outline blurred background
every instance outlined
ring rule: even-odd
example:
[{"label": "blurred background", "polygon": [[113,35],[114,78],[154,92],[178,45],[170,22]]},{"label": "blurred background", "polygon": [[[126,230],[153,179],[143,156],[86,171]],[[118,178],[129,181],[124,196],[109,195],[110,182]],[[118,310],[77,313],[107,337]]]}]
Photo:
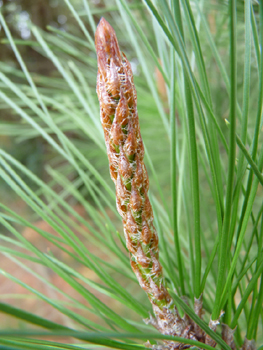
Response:
[{"label": "blurred background", "polygon": [[[63,62],[70,62],[82,69],[90,85],[88,93],[92,96],[96,115],[99,119],[99,106],[96,95],[96,56],[93,47],[92,51],[72,13],[65,2],[60,0],[5,0],[0,2],[1,11],[23,59],[24,64],[28,67],[35,84],[46,97],[53,97],[60,103],[79,114],[83,113],[85,119],[87,115],[74,96],[56,68],[40,47],[31,31],[32,25],[36,25],[48,41],[50,46]],[[94,202],[87,193],[84,185],[80,182],[74,169],[58,155],[50,145],[41,136],[19,117],[17,113],[1,101],[0,106],[0,147],[21,163],[43,181],[49,184],[59,194],[63,193],[63,189],[51,174],[52,169],[65,173],[68,183],[77,181],[76,188],[87,200]],[[72,325],[64,316],[51,306],[35,297],[21,285],[14,283],[0,274],[0,300],[34,313],[58,323],[70,326]],[[55,106],[49,101],[45,101],[51,114],[63,131],[77,146],[93,164],[109,178],[107,157],[105,153],[95,147],[93,142],[85,136],[82,130],[67,119],[66,112]],[[0,32],[0,70],[4,73],[32,99],[26,80],[2,26]],[[1,201],[15,212],[31,222],[39,229],[52,234],[57,235],[54,229],[44,220],[40,220],[25,202],[15,194],[1,178],[0,185]],[[25,228],[17,225],[22,232],[23,236],[43,252],[51,252],[57,257],[75,268],[80,273],[96,282],[100,281],[97,275],[82,265],[77,263],[66,254],[29,227]],[[67,300],[28,271],[11,262],[5,255],[1,255],[1,268],[47,296],[56,300]],[[59,289],[64,290],[73,298],[84,304],[88,303],[61,278],[51,270],[43,266],[28,262],[25,265],[46,278]],[[111,16],[104,1],[96,0],[89,0],[94,22],[98,24],[100,17],[104,14]],[[71,195],[65,192],[63,197],[81,217],[90,220],[83,205]],[[93,32],[86,14],[82,0],[74,0],[70,2],[81,17],[88,31]],[[102,259],[107,260],[106,253],[78,232],[79,228],[73,231],[81,238],[84,244],[88,244],[91,252]],[[0,328],[7,328],[24,327],[22,322],[1,313],[0,322]],[[125,313],[119,303],[115,303],[111,298],[101,296],[93,288],[89,289],[104,302],[114,308],[116,312]],[[27,177],[18,171],[19,175],[33,191],[37,189],[37,185]],[[15,95],[8,89],[2,85],[1,89],[11,98],[17,102]],[[10,233],[4,226],[0,224],[1,233],[10,238]],[[24,104],[18,103],[27,113],[33,114]],[[90,321],[99,321],[94,314],[89,316]],[[69,305],[72,309],[81,315],[82,311]],[[121,226],[115,215],[114,219],[121,231]],[[88,231],[83,224],[82,231]],[[52,132],[48,131],[51,136],[56,137]],[[116,11],[117,7],[113,6],[112,10]],[[6,247],[12,246],[5,242]],[[17,250],[23,252],[22,248]],[[135,285],[131,288],[137,289]]]}]

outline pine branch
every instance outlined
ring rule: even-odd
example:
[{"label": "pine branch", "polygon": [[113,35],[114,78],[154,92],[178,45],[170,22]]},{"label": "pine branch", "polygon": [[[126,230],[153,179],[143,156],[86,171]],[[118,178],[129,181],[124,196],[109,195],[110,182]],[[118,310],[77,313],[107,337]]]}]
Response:
[{"label": "pine branch", "polygon": [[130,259],[132,268],[137,277],[141,287],[145,290],[152,305],[156,319],[151,321],[161,333],[169,335],[182,335],[186,326],[185,322],[180,316],[171,296],[166,289],[162,267],[159,261],[158,236],[153,223],[153,211],[148,197],[149,181],[147,171],[143,160],[144,154],[143,142],[141,136],[137,108],[137,97],[131,67],[125,55],[120,52],[115,32],[106,20],[102,17],[96,32],[95,39],[98,61],[97,91],[100,103],[101,117],[109,161],[111,177],[116,187],[116,198],[118,211],[122,218],[127,247],[130,253]]}]

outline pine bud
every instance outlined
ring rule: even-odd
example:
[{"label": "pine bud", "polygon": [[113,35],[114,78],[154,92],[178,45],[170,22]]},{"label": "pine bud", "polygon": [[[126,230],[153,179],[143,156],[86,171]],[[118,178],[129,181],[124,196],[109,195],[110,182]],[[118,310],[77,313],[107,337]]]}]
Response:
[{"label": "pine bud", "polygon": [[137,111],[137,99],[131,67],[125,55],[120,52],[115,32],[106,20],[102,18],[98,26],[95,36],[95,43],[97,52],[98,64],[97,92],[100,103],[101,121],[104,131],[111,176],[116,186],[116,201],[118,211],[122,217],[127,247],[130,253],[131,265],[143,290],[145,290],[152,305],[155,314],[157,327],[163,334],[181,335],[185,328],[185,323],[180,317],[165,286],[162,268],[159,261],[158,244],[158,237],[153,224],[153,211],[147,194],[149,185],[148,175],[143,161],[144,153],[143,142],[141,136]]}]

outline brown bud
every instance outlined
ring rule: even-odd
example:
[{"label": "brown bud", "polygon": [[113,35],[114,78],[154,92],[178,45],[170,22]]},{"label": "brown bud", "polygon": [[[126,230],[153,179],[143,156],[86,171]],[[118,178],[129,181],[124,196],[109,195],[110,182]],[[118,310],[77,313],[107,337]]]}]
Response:
[{"label": "brown bud", "polygon": [[110,174],[113,181],[116,182],[117,178],[117,173],[116,168],[112,165],[109,166],[110,170]]},{"label": "brown bud", "polygon": [[152,251],[156,251],[156,258],[158,258],[158,243],[159,239],[158,241],[158,236],[154,228],[154,232],[151,238],[151,242],[150,243]]},{"label": "brown bud", "polygon": [[125,216],[126,210],[127,212],[127,207],[126,205],[121,203],[121,201],[119,197],[116,197],[116,203],[117,209],[122,218],[126,217]]},{"label": "brown bud", "polygon": [[137,140],[137,157],[141,160],[143,159],[144,155],[144,147],[140,132],[139,130],[138,133],[139,134]]},{"label": "brown bud", "polygon": [[117,169],[118,161],[117,154],[115,150],[111,144],[110,145],[109,139],[109,135],[106,131],[104,134],[105,135],[105,139],[106,143],[107,151],[109,162],[111,172],[116,172],[116,175],[114,175],[114,183],[117,177]]},{"label": "brown bud", "polygon": [[138,243],[137,250],[137,262],[144,268],[148,268],[150,264],[151,260],[151,259],[148,258],[144,252],[142,247],[140,243]]},{"label": "brown bud", "polygon": [[124,152],[129,156],[130,156],[134,155],[137,149],[137,142],[136,137],[134,131],[135,130],[130,130],[130,131],[124,145]]},{"label": "brown bud", "polygon": [[141,188],[142,187],[144,178],[143,177],[143,173],[142,162],[137,159],[136,160],[136,167],[134,175],[134,185],[139,188]]},{"label": "brown bud", "polygon": [[107,77],[106,84],[106,90],[112,98],[118,98],[120,93],[120,85],[117,67],[113,60],[110,60],[110,63],[108,68],[106,72]]},{"label": "brown bud", "polygon": [[145,198],[143,210],[143,214],[144,214],[146,219],[153,217],[153,214],[151,205],[147,194],[146,193]]},{"label": "brown bud", "polygon": [[121,86],[129,108],[132,112],[135,110],[136,106],[136,99],[134,95],[134,90],[133,85],[130,80],[130,77],[129,77],[126,72],[125,77],[125,78],[122,83]]},{"label": "brown bud", "polygon": [[125,181],[130,180],[131,176],[132,176],[133,170],[131,165],[129,161],[126,156],[122,150],[120,150],[119,161],[119,166],[118,170],[120,174],[123,178]]},{"label": "brown bud", "polygon": [[149,189],[149,179],[147,171],[144,162],[142,166],[143,172],[143,187],[145,192],[147,193]]},{"label": "brown bud", "polygon": [[112,60],[118,67],[122,64],[122,59],[117,40],[115,32],[108,22],[103,18],[102,18],[97,28],[95,35],[95,44],[97,53],[98,67],[99,70],[106,79],[107,74],[107,70]]},{"label": "brown bud", "polygon": [[133,179],[132,181],[132,185],[130,201],[130,205],[131,209],[135,212],[139,212],[141,210],[142,204],[142,199],[139,190],[134,186]]},{"label": "brown bud", "polygon": [[112,124],[110,132],[111,134],[112,140],[115,145],[121,145],[123,143],[125,136],[122,130],[121,126],[117,121],[115,117],[114,120]]},{"label": "brown bud", "polygon": [[126,98],[124,96],[122,90],[120,93],[120,99],[116,109],[116,113],[115,116],[116,120],[122,127],[126,125],[128,122],[129,110]]},{"label": "brown bud", "polygon": [[122,182],[120,174],[118,173],[117,177],[116,188],[116,197],[119,198],[121,206],[124,205],[126,200],[129,199],[130,194],[127,190],[125,186]]},{"label": "brown bud", "polygon": [[130,234],[131,233],[126,230],[125,222],[124,224],[125,229],[125,233],[126,243],[127,248],[131,254],[136,255],[137,253],[137,244],[132,241]]},{"label": "brown bud", "polygon": [[97,83],[97,92],[99,97],[101,109],[103,110],[105,114],[112,115],[114,115],[117,104],[116,100],[115,100],[110,96],[106,90],[105,86],[106,86],[104,81],[100,79],[103,79],[104,78],[100,75],[99,74],[99,79]]},{"label": "brown bud", "polygon": [[143,214],[142,217],[142,231],[141,236],[144,243],[148,245],[150,242],[152,237],[152,233],[151,230],[148,225],[145,219],[144,218]]},{"label": "brown bud", "polygon": [[130,234],[134,235],[134,234],[138,233],[138,225],[132,215],[130,211],[127,211],[126,229],[126,230],[131,233]]},{"label": "brown bud", "polygon": [[108,114],[106,114],[103,110],[101,113],[101,122],[103,126],[104,132],[106,128],[107,132],[111,127],[111,125],[112,123],[110,118]]}]

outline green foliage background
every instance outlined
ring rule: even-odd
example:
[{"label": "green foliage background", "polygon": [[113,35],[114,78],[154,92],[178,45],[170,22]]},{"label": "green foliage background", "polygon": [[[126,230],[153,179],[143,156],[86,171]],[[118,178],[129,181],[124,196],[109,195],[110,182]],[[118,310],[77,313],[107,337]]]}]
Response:
[{"label": "green foliage background", "polygon": [[[97,73],[94,34],[99,18],[104,15],[116,31],[120,46],[132,64],[138,97],[138,109],[142,134],[146,151],[145,160],[150,178],[150,197],[154,210],[156,227],[159,235],[161,260],[169,287],[181,312],[186,312],[194,318],[193,303],[203,292],[204,304],[204,322],[196,321],[205,330],[210,318],[217,319],[222,309],[226,312],[221,321],[236,329],[235,342],[240,348],[245,337],[256,340],[257,347],[263,343],[262,320],[263,285],[262,281],[263,205],[262,175],[263,155],[262,138],[263,10],[257,1],[141,1],[125,1],[52,0],[46,1],[3,1],[1,6],[0,119],[0,159],[1,193],[0,216],[1,232],[0,243],[1,259],[0,349],[68,349],[108,347],[127,349],[144,348],[145,340],[163,337],[143,321],[151,311],[150,305],[131,270],[122,232],[121,220],[116,210],[114,188],[109,176],[107,158],[99,116],[99,106],[95,90]],[[214,337],[223,349],[230,349],[221,339],[221,325]],[[181,296],[186,297],[189,306],[182,300]]]}]

